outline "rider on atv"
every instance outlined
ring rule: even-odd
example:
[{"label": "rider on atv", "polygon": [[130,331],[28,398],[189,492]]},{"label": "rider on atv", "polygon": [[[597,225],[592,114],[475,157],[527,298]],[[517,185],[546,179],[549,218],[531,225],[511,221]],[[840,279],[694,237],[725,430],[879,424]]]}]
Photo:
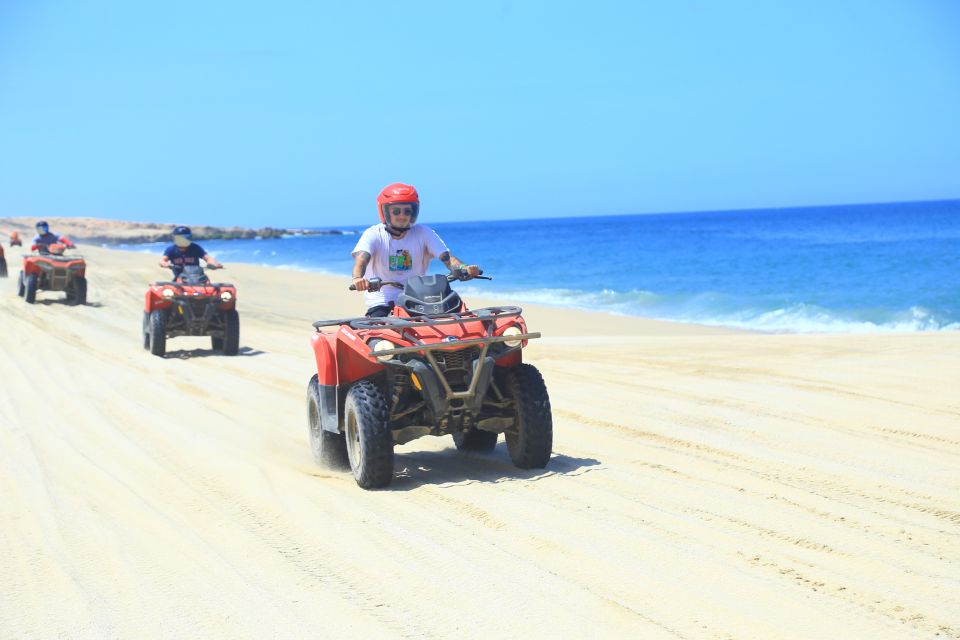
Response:
[{"label": "rider on atv", "polygon": [[37,235],[33,240],[31,250],[44,254],[49,253],[49,247],[53,244],[62,244],[70,248],[75,248],[74,243],[64,236],[60,236],[50,232],[48,223],[45,221],[39,221],[36,225]]},{"label": "rider on atv", "polygon": [[415,187],[400,183],[393,183],[384,188],[377,198],[378,212],[381,223],[372,226],[364,231],[352,252],[355,262],[353,269],[353,284],[357,291],[364,291],[368,317],[385,317],[391,313],[401,289],[396,287],[389,287],[370,292],[368,276],[401,283],[412,277],[426,274],[430,259],[437,257],[458,279],[467,280],[480,274],[480,268],[475,265],[465,265],[451,253],[439,236],[429,227],[416,224],[419,210],[419,197]]},{"label": "rider on atv", "polygon": [[200,245],[192,242],[191,230],[185,226],[176,226],[172,233],[174,244],[167,246],[159,263],[161,267],[172,269],[174,281],[179,277],[185,266],[200,266],[199,259],[204,260],[209,268],[216,269],[221,267]]}]

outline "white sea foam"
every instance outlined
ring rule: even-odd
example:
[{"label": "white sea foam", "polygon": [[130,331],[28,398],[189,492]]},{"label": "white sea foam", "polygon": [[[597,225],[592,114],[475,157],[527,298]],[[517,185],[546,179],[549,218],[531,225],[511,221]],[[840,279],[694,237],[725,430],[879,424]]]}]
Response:
[{"label": "white sea foam", "polygon": [[923,307],[911,307],[903,311],[882,313],[850,312],[845,314],[809,304],[796,304],[783,308],[764,309],[752,308],[739,308],[724,296],[709,292],[683,297],[668,298],[649,291],[636,290],[625,292],[606,290],[595,292],[545,288],[497,291],[475,285],[459,286],[460,293],[467,299],[472,295],[501,298],[506,302],[527,302],[667,320],[779,333],[880,333],[960,330],[960,322],[948,322]]}]

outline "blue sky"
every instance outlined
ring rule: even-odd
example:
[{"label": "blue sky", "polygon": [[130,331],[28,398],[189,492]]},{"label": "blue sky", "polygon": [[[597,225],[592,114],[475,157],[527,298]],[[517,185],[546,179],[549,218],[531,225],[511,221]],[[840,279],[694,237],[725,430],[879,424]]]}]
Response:
[{"label": "blue sky", "polygon": [[377,190],[394,180],[412,183],[422,192],[422,222],[726,209],[959,198],[960,187],[960,3],[949,0],[578,2],[164,2],[0,0],[0,215],[81,215],[124,219],[254,226],[328,226],[374,222]]}]

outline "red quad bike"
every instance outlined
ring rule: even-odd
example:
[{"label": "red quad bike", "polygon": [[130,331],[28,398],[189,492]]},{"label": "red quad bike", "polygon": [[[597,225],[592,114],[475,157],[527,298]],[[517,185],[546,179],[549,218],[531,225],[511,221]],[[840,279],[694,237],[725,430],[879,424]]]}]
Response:
[{"label": "red quad bike", "polygon": [[551,407],[546,387],[537,368],[522,362],[521,351],[529,339],[539,338],[541,333],[528,333],[520,307],[506,306],[469,310],[448,284],[455,276],[431,275],[410,278],[404,285],[372,278],[370,284],[372,291],[384,286],[404,287],[392,315],[384,318],[359,317],[315,322],[312,343],[318,371],[308,384],[308,430],[312,451],[317,463],[334,468],[350,467],[358,485],[366,489],[387,487],[393,479],[394,447],[426,435],[452,435],[457,449],[488,452],[495,447],[500,433],[504,434],[512,461],[518,468],[545,468],[551,454],[553,433]]},{"label": "red quad bike", "polygon": [[223,351],[224,355],[236,355],[238,351],[240,326],[238,313],[236,309],[236,289],[233,284],[211,283],[199,265],[184,266],[180,275],[173,281],[162,281],[152,284],[146,292],[143,319],[143,347],[154,355],[164,357],[166,350],[166,339],[178,336],[210,336],[213,349]]},{"label": "red quad bike", "polygon": [[18,285],[18,295],[24,298],[27,303],[35,304],[37,291],[41,290],[66,292],[68,301],[72,304],[85,304],[87,297],[87,282],[85,278],[86,263],[82,256],[74,255],[70,256],[64,255],[66,244],[49,244],[47,253],[38,251],[23,256]]}]

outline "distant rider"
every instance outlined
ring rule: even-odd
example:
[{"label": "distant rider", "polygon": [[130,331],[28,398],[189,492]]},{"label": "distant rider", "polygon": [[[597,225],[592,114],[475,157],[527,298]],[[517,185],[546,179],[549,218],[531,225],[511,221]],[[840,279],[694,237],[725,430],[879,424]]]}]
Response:
[{"label": "distant rider", "polygon": [[173,244],[167,247],[159,263],[161,267],[172,269],[174,281],[179,277],[185,266],[200,265],[200,259],[204,260],[210,269],[222,268],[201,246],[193,242],[191,231],[187,226],[176,226],[172,232]]},{"label": "distant rider", "polygon": [[386,287],[377,292],[369,291],[369,277],[402,283],[411,277],[424,275],[432,258],[437,258],[460,279],[467,280],[482,273],[477,265],[465,265],[451,253],[437,234],[427,226],[416,224],[419,210],[419,197],[415,187],[400,183],[393,183],[384,188],[377,198],[378,212],[381,223],[372,226],[364,231],[352,252],[355,262],[353,269],[353,283],[358,291],[364,291],[368,317],[385,317],[391,313],[400,290],[394,287]]},{"label": "distant rider", "polygon": [[45,221],[39,221],[36,225],[37,236],[33,240],[31,250],[44,254],[49,253],[49,246],[52,244],[62,244],[71,248],[75,248],[74,243],[66,237],[55,234],[50,232],[48,223]]}]

